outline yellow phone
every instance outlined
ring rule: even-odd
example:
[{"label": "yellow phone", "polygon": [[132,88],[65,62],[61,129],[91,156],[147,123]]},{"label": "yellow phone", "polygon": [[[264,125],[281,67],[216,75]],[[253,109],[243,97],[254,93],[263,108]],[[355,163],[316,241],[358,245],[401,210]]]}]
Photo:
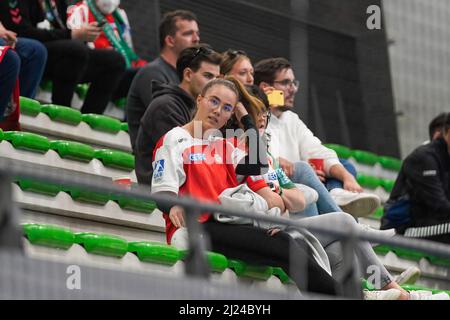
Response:
[{"label": "yellow phone", "polygon": [[284,101],[284,95],[283,91],[279,90],[274,90],[268,94],[267,95],[267,96],[269,103],[270,106],[284,106],[285,102]]}]

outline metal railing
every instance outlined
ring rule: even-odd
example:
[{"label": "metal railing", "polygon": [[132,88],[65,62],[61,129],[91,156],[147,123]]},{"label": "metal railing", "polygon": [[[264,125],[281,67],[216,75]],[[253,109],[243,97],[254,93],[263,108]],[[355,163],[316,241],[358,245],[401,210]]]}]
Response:
[{"label": "metal railing", "polygon": [[[178,205],[184,208],[186,213],[186,223],[189,235],[189,254],[185,262],[186,275],[203,278],[208,277],[209,269],[204,253],[207,248],[204,237],[202,237],[202,227],[197,218],[201,212],[219,212],[225,214],[307,230],[313,233],[324,233],[342,240],[343,254],[347,277],[343,281],[343,297],[361,298],[361,285],[353,270],[354,266],[351,263],[356,241],[367,241],[415,250],[429,254],[446,258],[450,258],[450,247],[439,243],[397,236],[390,238],[371,233],[366,233],[356,229],[341,231],[338,226],[322,226],[312,225],[307,221],[297,220],[281,217],[275,217],[248,212],[234,212],[214,203],[200,202],[194,199],[186,197],[172,197],[164,195],[151,195],[149,189],[140,187],[130,189],[126,189],[113,184],[109,185],[89,179],[85,177],[67,176],[62,175],[46,168],[45,172],[38,166],[18,164],[10,160],[0,157],[0,236],[6,229],[1,227],[6,226],[11,219],[12,214],[15,210],[12,197],[11,184],[13,178],[29,179],[36,180],[52,184],[70,185],[94,192],[106,192],[148,201],[153,201],[164,206]],[[301,270],[306,276],[306,270]]]}]

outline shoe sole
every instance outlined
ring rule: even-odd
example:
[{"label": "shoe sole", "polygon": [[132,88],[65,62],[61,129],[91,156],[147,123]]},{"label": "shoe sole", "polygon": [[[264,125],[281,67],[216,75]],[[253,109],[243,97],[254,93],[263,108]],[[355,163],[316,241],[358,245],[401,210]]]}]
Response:
[{"label": "shoe sole", "polygon": [[370,215],[379,207],[380,203],[376,199],[372,198],[364,198],[360,199],[357,199],[347,204],[339,206],[343,211],[348,213],[355,217],[366,217]]}]

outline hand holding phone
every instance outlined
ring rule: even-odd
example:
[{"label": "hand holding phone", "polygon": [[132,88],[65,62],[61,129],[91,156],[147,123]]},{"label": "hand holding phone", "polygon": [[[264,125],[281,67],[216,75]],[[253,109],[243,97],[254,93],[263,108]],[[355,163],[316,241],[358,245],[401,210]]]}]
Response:
[{"label": "hand holding phone", "polygon": [[98,22],[97,27],[102,28],[104,28],[102,27],[106,24],[106,20],[101,20],[103,21]]},{"label": "hand holding phone", "polygon": [[279,107],[284,106],[285,102],[284,101],[284,95],[283,91],[279,90],[272,90],[271,92],[267,94],[268,102],[269,100],[269,105],[275,107]]}]

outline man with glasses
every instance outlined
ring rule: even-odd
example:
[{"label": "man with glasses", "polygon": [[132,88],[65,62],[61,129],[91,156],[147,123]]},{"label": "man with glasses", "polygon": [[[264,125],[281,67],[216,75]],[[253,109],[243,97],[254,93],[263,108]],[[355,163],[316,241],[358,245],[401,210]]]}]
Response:
[{"label": "man with glasses", "polygon": [[178,126],[182,126],[191,121],[192,117],[195,113],[195,100],[207,83],[220,75],[220,68],[221,56],[205,44],[184,49],[180,54],[176,64],[177,74],[181,82],[179,85],[154,83],[152,88],[153,90],[153,99],[142,117],[137,135],[135,149],[135,167],[138,183],[150,185],[153,171],[152,166],[152,156],[157,142],[162,136],[173,128]]},{"label": "man with glasses", "polygon": [[179,84],[179,79],[177,74],[176,65],[177,60],[182,50],[198,44],[200,40],[199,30],[196,16],[192,12],[184,10],[178,10],[166,13],[163,17],[159,27],[159,35],[161,51],[160,56],[146,66],[140,69],[134,78],[129,91],[127,99],[126,111],[129,128],[130,142],[135,153],[135,142],[139,127],[139,123],[152,99],[152,82]]},{"label": "man with glasses", "polygon": [[315,189],[320,189],[311,182],[318,180],[307,176],[305,167],[310,159],[323,159],[323,169],[316,169],[315,171],[320,180],[325,183],[335,203],[324,200],[328,195],[319,196],[317,204],[320,213],[339,211],[336,204],[340,206],[343,210],[357,217],[370,215],[380,204],[379,196],[361,192],[364,191],[355,179],[356,171],[349,163],[342,164],[334,151],[323,146],[321,142],[307,127],[300,119],[297,114],[291,111],[294,105],[295,96],[299,87],[299,82],[295,78],[293,70],[289,61],[283,58],[269,58],[258,62],[255,66],[255,83],[262,89],[266,91],[272,88],[283,91],[284,95],[284,106],[271,107],[272,117],[268,126],[268,131],[271,135],[271,152],[278,160],[280,165],[293,182],[307,185]]}]

